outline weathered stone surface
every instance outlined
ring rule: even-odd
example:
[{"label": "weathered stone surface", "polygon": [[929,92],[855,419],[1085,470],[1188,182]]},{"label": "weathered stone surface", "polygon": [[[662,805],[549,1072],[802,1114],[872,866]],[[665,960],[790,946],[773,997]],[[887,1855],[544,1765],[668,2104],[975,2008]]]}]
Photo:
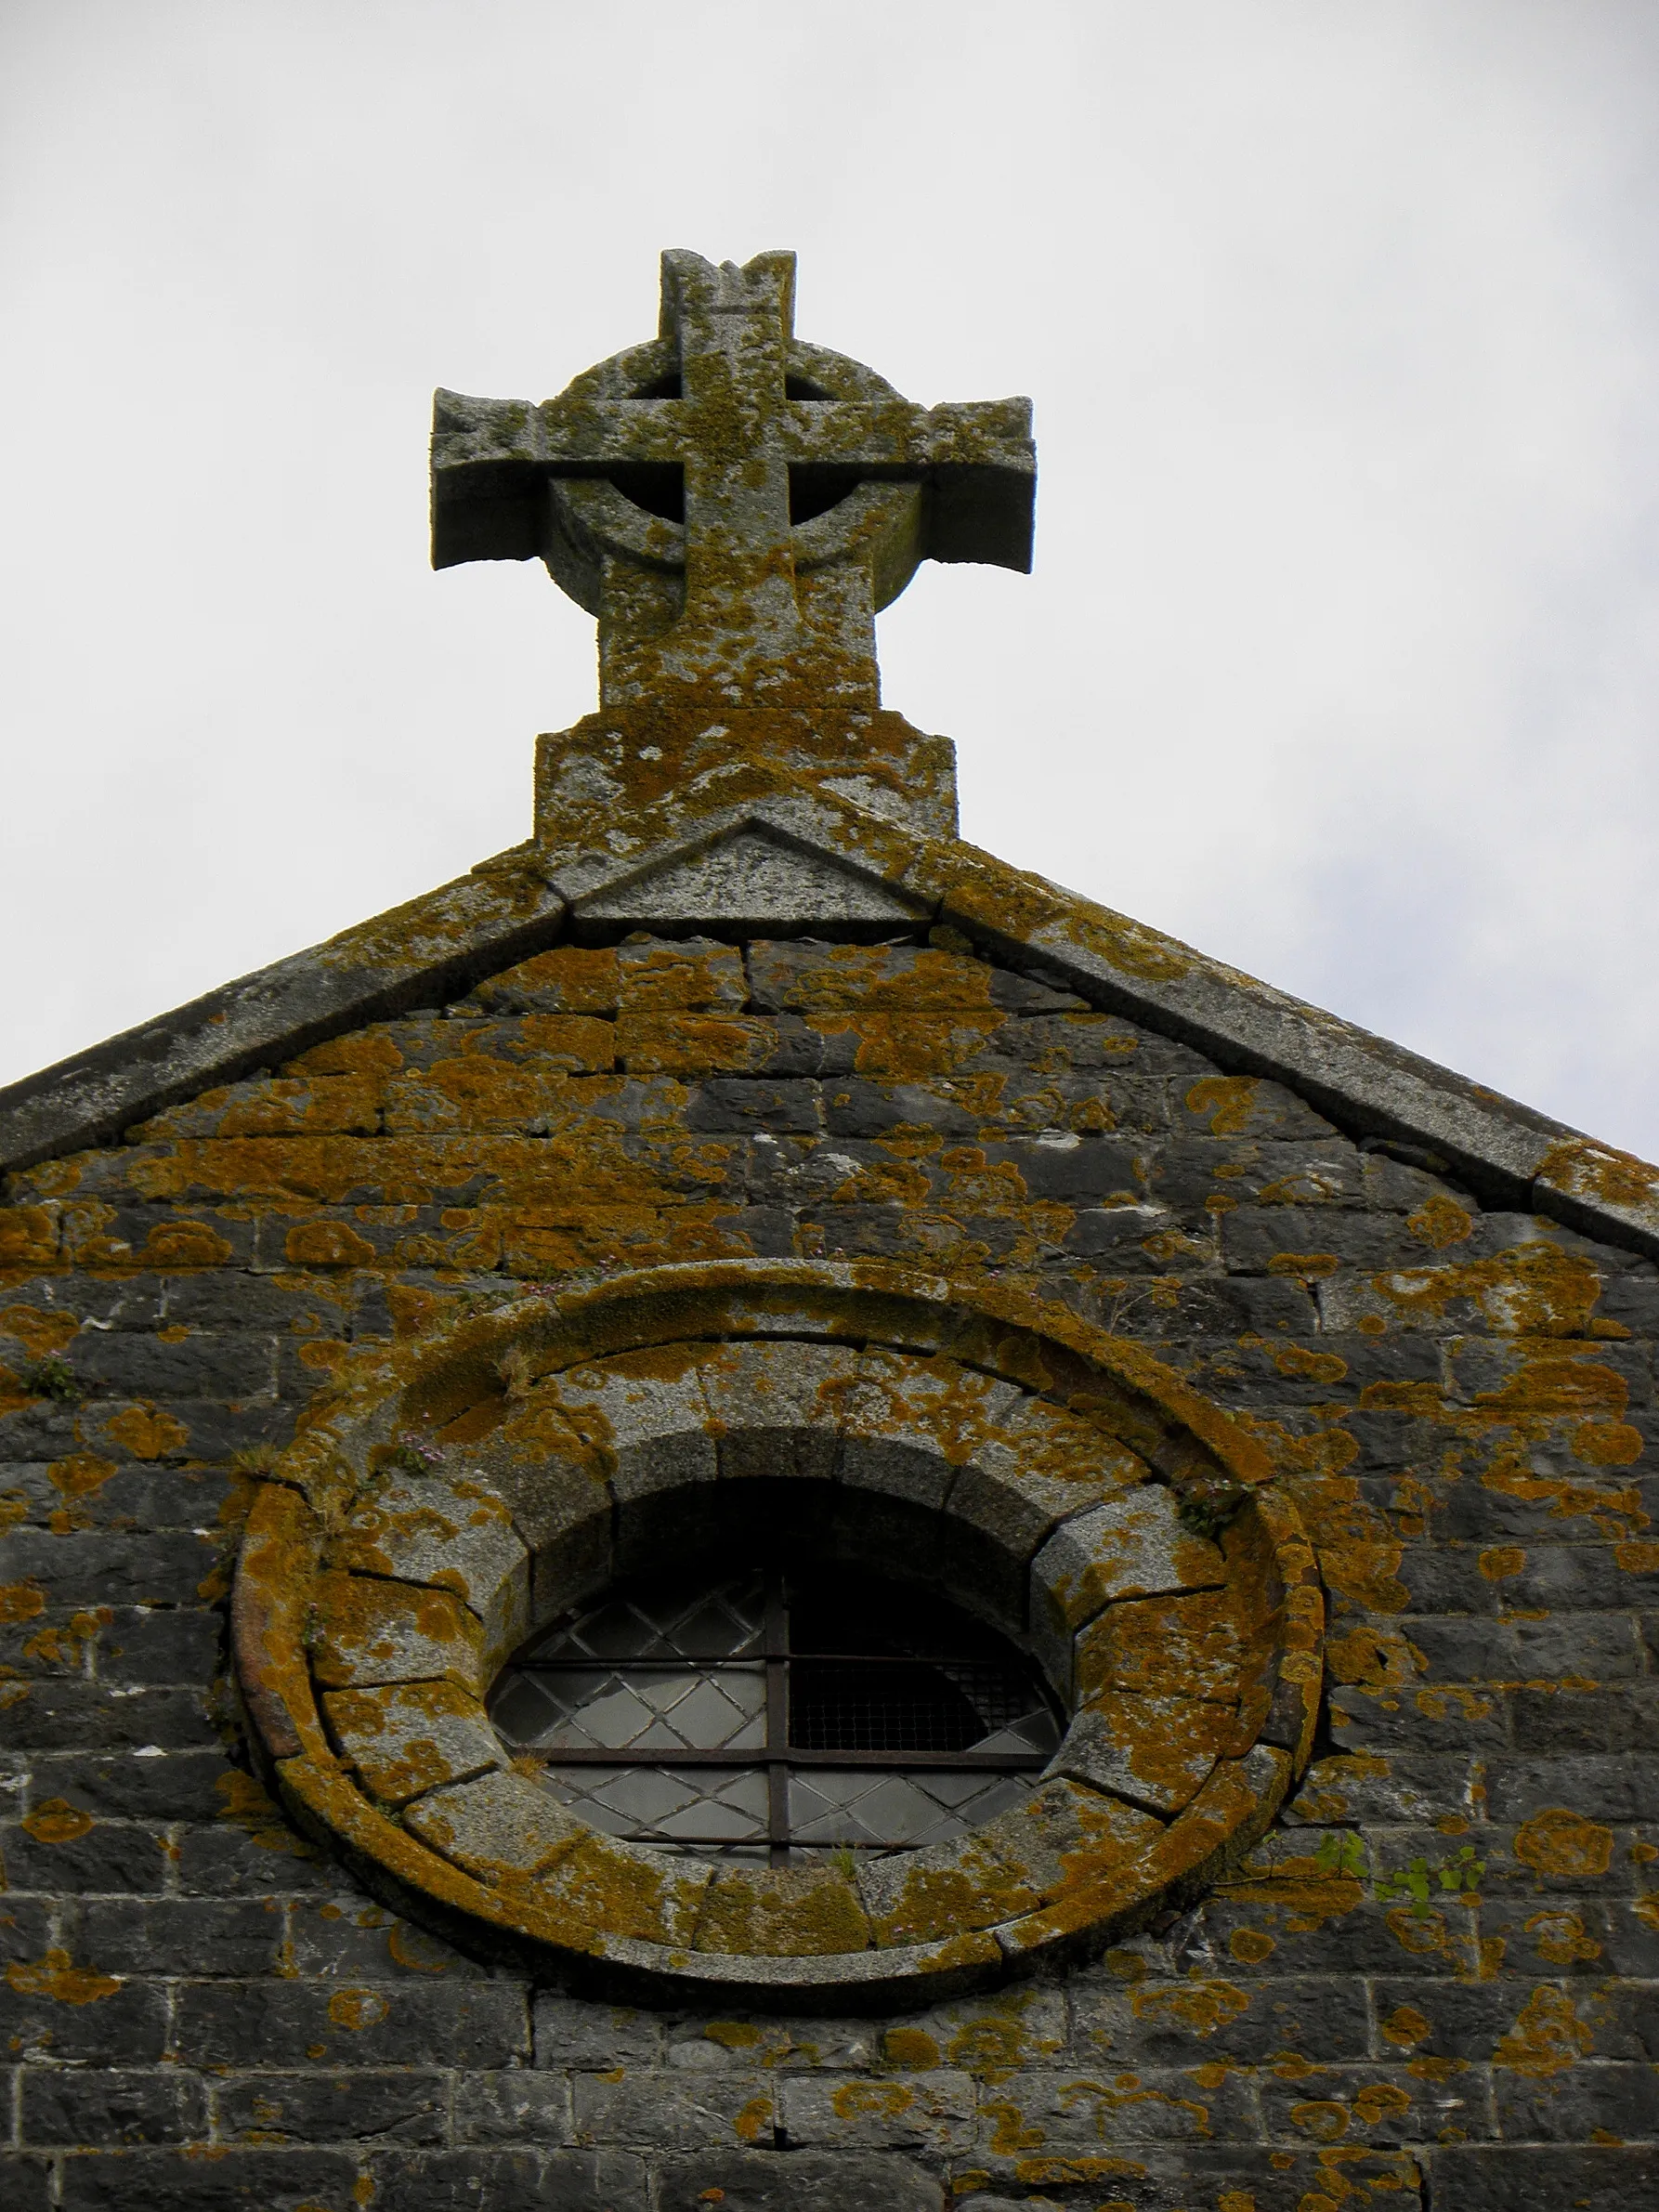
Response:
[{"label": "weathered stone surface", "polygon": [[1031,1632],[1053,1681],[1068,1687],[1073,1678],[1073,1638],[1111,1602],[1219,1587],[1226,1581],[1225,1563],[1217,1546],[1183,1526],[1175,1497],[1160,1484],[1143,1484],[1063,1524],[1032,1562]]},{"label": "weathered stone surface", "polygon": [[521,1774],[497,1768],[451,1787],[434,1790],[407,1811],[406,1823],[447,1857],[487,1881],[539,1875],[567,1853],[584,1831],[550,1794]]},{"label": "weathered stone surface", "polygon": [[482,1623],[486,1651],[498,1665],[529,1626],[529,1557],[502,1499],[466,1478],[398,1473],[357,1512],[331,1549],[331,1564],[348,1572],[384,1577],[455,1592]]},{"label": "weathered stone surface", "polygon": [[849,1487],[908,1499],[922,1506],[942,1507],[969,1459],[985,1451],[1023,1400],[1017,1387],[941,1356],[929,1361],[871,1346],[861,1355],[854,1381],[844,1394],[839,1475]]},{"label": "weathered stone surface", "polygon": [[827,1478],[835,1471],[843,1406],[857,1368],[857,1355],[849,1348],[802,1342],[728,1343],[714,1350],[700,1370],[709,1415],[718,1433],[720,1473],[725,1478],[764,1477],[786,1472]]},{"label": "weathered stone surface", "polygon": [[577,875],[558,879],[558,887],[572,894],[576,925],[585,931],[600,924],[647,929],[666,920],[754,934],[785,931],[891,932],[927,918],[927,905],[864,872],[848,868],[820,852],[801,849],[762,823],[730,830],[705,845],[587,888]]},{"label": "weathered stone surface", "polygon": [[457,1598],[445,1590],[411,1587],[380,1577],[331,1574],[320,1579],[313,1670],[320,1684],[335,1689],[446,1677],[478,1695],[488,1687],[481,1623]]},{"label": "weathered stone surface", "polygon": [[1147,1466],[1093,1423],[1036,1399],[1026,1399],[999,1436],[988,1437],[960,1472],[950,1493],[951,1512],[980,1527],[1015,1560],[1029,1560],[1056,1525],[1126,1487],[1146,1481]]},{"label": "weathered stone surface", "polygon": [[[1025,2205],[1142,2201],[1292,2211],[1352,2197],[1548,2212],[1652,2194],[1655,1171],[1125,920],[955,843],[950,749],[867,702],[851,705],[869,599],[825,596],[913,507],[914,483],[792,525],[786,551],[813,680],[827,691],[679,717],[634,696],[539,746],[536,843],[432,896],[8,1093],[0,1161],[0,2029],[14,2068],[7,2207]],[[1163,1464],[1133,1494],[1167,1518],[1128,1566],[1127,1596],[1069,1551],[1089,1513],[1062,1520],[1035,1622],[1047,1662],[1065,1668],[1097,1725],[1091,1779],[1182,1789],[1235,1701],[1244,1757],[1222,1755],[1169,1823],[1065,1783],[1033,1791],[1052,1810],[968,1845],[858,1868],[874,1942],[855,1954],[741,1956],[685,1947],[672,1971],[702,2016],[540,1988],[532,2075],[527,1970],[401,1921],[302,1834],[250,1773],[223,1665],[224,1577],[247,1484],[356,1365],[436,1339],[469,1302],[475,1314],[653,1265],[835,1257],[847,1281],[898,1260],[953,1285],[1060,1303],[1164,1359],[1264,1454],[1259,1479],[1295,1495],[1311,1540],[1286,1598],[1234,1611],[1216,1584],[1169,1571],[1202,1526],[1221,1528],[1231,1567],[1258,1509],[1190,1494],[1192,1528],[1167,1525],[1185,1472]],[[390,1692],[383,1669],[476,1691],[528,1619],[525,1549],[541,1552],[546,1603],[610,1573],[608,1465],[561,1420],[531,1449],[540,1369],[458,1380],[361,1525],[343,1526],[345,1477],[318,1443],[305,1494],[344,1546],[294,1629],[323,1697]],[[987,1330],[971,1361],[947,1328],[864,1334],[781,1294],[756,1327],[859,1363],[841,1396],[839,1484],[813,1483],[895,1563],[1018,1615],[986,1561],[921,1555],[916,1519],[1007,1421],[1012,1387]],[[499,1927],[539,1912],[595,1974],[660,1975],[705,1915],[706,1867],[664,1889],[648,1853],[592,1840],[527,1774],[428,1788],[379,1839],[406,1864],[420,1850],[490,1892]],[[1096,1962],[936,2001],[943,1974],[1101,1939],[1100,1900],[1144,1862],[1156,1887]],[[1330,1606],[1330,1738],[1268,1832],[1243,1849],[1307,1755],[1306,1599]],[[672,622],[649,648],[688,694],[761,670],[777,631],[709,652]],[[554,511],[673,533],[614,486],[565,480]],[[1025,1542],[1052,1496],[1027,1456],[1010,1451],[1009,1534]],[[473,1472],[507,1516],[499,1554],[464,1545]],[[619,697],[641,676],[624,622],[607,643]],[[645,347],[613,412],[673,364]]]},{"label": "weathered stone surface", "polygon": [[504,1753],[476,1696],[448,1680],[332,1692],[323,1700],[331,1725],[346,1755],[358,1769],[370,1791],[385,1804],[398,1806],[439,1786],[455,1783],[504,1762]]},{"label": "weathered stone surface", "polygon": [[1064,1741],[1048,1771],[1113,1794],[1152,1812],[1170,1815],[1193,1798],[1235,1734],[1234,1709],[1192,1699],[1098,1692],[1073,1717]]}]

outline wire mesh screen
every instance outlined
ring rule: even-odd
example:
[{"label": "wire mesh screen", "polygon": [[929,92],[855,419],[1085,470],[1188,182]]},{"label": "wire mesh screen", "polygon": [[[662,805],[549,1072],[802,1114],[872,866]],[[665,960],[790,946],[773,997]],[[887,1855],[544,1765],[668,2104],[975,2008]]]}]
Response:
[{"label": "wire mesh screen", "polygon": [[1060,1730],[1047,1692],[1032,1664],[991,1630],[932,1595],[851,1576],[806,1577],[771,1568],[711,1587],[660,1586],[623,1590],[548,1632],[516,1656],[494,1686],[490,1714],[504,1738],[536,1760],[542,1784],[581,1816],[611,1834],[687,1851],[787,1862],[840,1849],[902,1850],[949,1838],[1019,1801],[1057,1746]]}]

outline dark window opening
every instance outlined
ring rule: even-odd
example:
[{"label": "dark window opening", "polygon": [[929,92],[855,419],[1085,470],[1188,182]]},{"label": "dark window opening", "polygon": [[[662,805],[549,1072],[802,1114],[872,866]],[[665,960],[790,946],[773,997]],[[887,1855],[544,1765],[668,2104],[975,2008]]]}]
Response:
[{"label": "dark window opening", "polygon": [[490,1695],[491,1718],[508,1742],[537,1758],[543,1785],[591,1825],[633,1840],[778,1864],[852,1850],[904,1850],[953,1837],[1021,1801],[1058,1745],[1061,1726],[1035,1665],[994,1631],[933,1594],[848,1571],[816,1576],[771,1567],[716,1584],[641,1584],[623,1589],[543,1634],[510,1661]]}]

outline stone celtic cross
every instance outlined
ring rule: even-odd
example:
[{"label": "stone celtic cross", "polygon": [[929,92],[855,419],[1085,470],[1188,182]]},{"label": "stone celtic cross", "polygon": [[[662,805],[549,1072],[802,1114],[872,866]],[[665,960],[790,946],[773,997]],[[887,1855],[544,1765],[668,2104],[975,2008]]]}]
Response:
[{"label": "stone celtic cross", "polygon": [[682,697],[688,705],[872,708],[879,699],[873,618],[907,583],[922,557],[1029,569],[1036,467],[1027,399],[919,408],[858,362],[793,338],[794,255],[778,252],[717,267],[686,251],[662,256],[660,335],[579,375],[560,397],[538,405],[437,393],[432,449],[434,566],[483,558],[542,558],[559,585],[599,620],[601,709]]}]

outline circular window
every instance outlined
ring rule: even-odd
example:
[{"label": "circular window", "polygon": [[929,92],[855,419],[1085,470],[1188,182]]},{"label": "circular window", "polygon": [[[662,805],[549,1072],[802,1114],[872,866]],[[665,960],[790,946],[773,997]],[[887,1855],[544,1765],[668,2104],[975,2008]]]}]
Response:
[{"label": "circular window", "polygon": [[491,1721],[558,1801],[600,1832],[683,1852],[786,1866],[857,1852],[894,1853],[944,1842],[1020,1804],[1060,1745],[1062,1730],[1039,1671],[999,1634],[932,1593],[854,1573],[819,1574],[773,1564],[714,1584],[676,1578],[622,1589],[530,1641],[506,1666],[488,1701]]},{"label": "circular window", "polygon": [[623,1994],[689,1986],[791,2004],[904,2001],[979,1983],[1058,1948],[1094,1946],[1194,1896],[1261,1833],[1311,1753],[1321,1676],[1323,1603],[1306,1535],[1251,1440],[1142,1350],[1005,1287],[947,1282],[888,1265],[756,1261],[661,1268],[558,1299],[530,1297],[420,1342],[356,1355],[256,1499],[237,1577],[235,1653],[248,1713],[284,1800],[399,1908]]}]

